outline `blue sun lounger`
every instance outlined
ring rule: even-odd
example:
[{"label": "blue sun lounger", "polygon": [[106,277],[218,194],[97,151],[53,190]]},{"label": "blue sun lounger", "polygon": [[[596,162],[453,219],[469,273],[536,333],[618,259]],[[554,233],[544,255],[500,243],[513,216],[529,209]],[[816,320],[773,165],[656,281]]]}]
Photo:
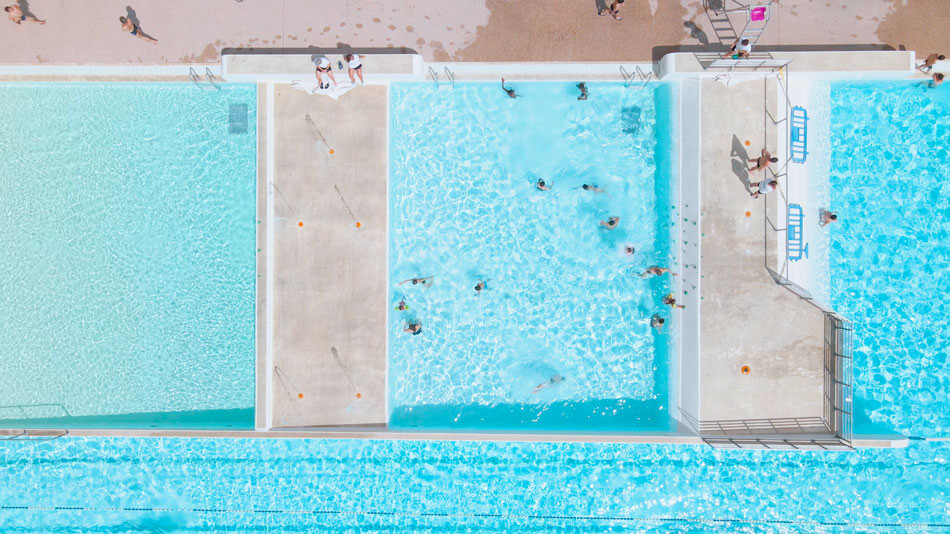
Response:
[{"label": "blue sun lounger", "polygon": [[801,164],[805,163],[807,156],[807,123],[808,119],[807,112],[803,107],[797,106],[792,108],[791,112],[790,127],[790,153],[792,162]]},{"label": "blue sun lounger", "polygon": [[799,204],[789,204],[787,214],[787,237],[786,242],[787,254],[787,258],[792,261],[798,261],[804,258],[808,259],[808,244],[803,242],[803,224],[804,216],[802,208]]}]

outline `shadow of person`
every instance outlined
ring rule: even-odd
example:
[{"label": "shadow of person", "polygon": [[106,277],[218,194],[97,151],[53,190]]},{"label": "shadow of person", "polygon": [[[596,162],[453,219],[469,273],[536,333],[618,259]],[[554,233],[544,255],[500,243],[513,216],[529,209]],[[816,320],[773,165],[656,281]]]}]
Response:
[{"label": "shadow of person", "polygon": [[730,155],[732,159],[731,162],[733,172],[737,177],[747,191],[751,193],[751,184],[750,175],[747,164],[749,160],[748,154],[745,148],[737,136],[733,135]]},{"label": "shadow of person", "polygon": [[698,40],[701,44],[705,45],[709,45],[709,40],[707,34],[692,21],[684,21],[684,27],[690,32],[690,36]]},{"label": "shadow of person", "polygon": [[29,18],[36,20],[40,20],[31,11],[27,0],[17,0],[18,5],[23,14]]}]

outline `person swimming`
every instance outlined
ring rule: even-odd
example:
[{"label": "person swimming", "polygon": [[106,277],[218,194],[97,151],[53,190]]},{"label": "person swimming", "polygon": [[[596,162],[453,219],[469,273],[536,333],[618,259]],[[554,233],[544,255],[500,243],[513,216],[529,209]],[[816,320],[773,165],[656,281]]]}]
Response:
[{"label": "person swimming", "polygon": [[603,226],[609,230],[615,229],[618,226],[620,218],[615,216],[610,217],[605,221],[600,221],[600,225]]},{"label": "person swimming", "polygon": [[685,305],[677,304],[676,300],[673,296],[673,294],[667,294],[663,299],[662,303],[668,305],[674,308],[685,309]]},{"label": "person swimming", "polygon": [[404,328],[404,332],[410,333],[413,335],[417,335],[421,333],[422,329],[421,323],[417,321],[412,321],[408,322]]},{"label": "person swimming", "polygon": [[651,266],[638,276],[644,278],[652,275],[655,276],[660,276],[664,274],[669,273],[673,276],[679,276],[675,273],[670,270],[670,269],[657,266]]},{"label": "person swimming", "polygon": [[535,387],[532,393],[535,394],[544,389],[555,385],[565,380],[561,375],[553,375],[547,382],[542,383]]},{"label": "person swimming", "polygon": [[581,94],[577,98],[577,100],[588,100],[588,90],[585,82],[577,83],[577,88],[579,89]]},{"label": "person swimming", "polygon": [[604,193],[605,191],[595,185],[591,184],[583,184],[582,187],[585,191],[589,191],[597,193]]},{"label": "person swimming", "polygon": [[630,256],[632,256],[635,252],[635,248],[631,245],[625,245],[624,250],[625,255]]},{"label": "person swimming", "polygon": [[430,277],[418,278],[412,278],[402,281],[397,285],[402,285],[406,283],[410,282],[414,285],[422,285],[425,287],[431,286],[433,277],[429,276]]},{"label": "person swimming", "polygon": [[536,186],[538,190],[544,191],[548,191],[550,190],[550,186],[548,186],[544,180],[545,179],[538,179],[537,183],[536,181]]},{"label": "person swimming", "polygon": [[409,310],[409,307],[404,300],[400,300],[396,308],[396,310],[401,311],[405,311]]},{"label": "person swimming", "polygon": [[665,323],[665,319],[658,314],[654,314],[651,319],[651,324],[650,322],[651,327],[657,330],[657,333],[662,333],[662,329]]},{"label": "person swimming", "polygon": [[510,98],[514,99],[519,97],[513,89],[505,87],[505,82],[504,78],[501,78],[501,84],[502,88]]},{"label": "person swimming", "polygon": [[477,284],[474,287],[477,296],[482,291],[487,289],[487,285],[486,281],[479,280]]}]

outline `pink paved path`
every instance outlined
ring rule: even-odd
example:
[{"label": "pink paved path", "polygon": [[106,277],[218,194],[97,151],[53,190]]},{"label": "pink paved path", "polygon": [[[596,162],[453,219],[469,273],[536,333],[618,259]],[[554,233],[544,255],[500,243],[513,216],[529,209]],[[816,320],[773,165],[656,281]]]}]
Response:
[{"label": "pink paved path", "polygon": [[[118,17],[126,14],[127,1],[110,0],[20,0],[40,18],[49,20],[45,26],[4,22],[0,31],[0,63],[104,63],[217,62],[222,47],[294,48],[311,46],[336,47],[341,43],[355,47],[406,47],[417,51],[429,60],[489,61],[649,60],[654,56],[654,46],[699,45],[707,24],[701,0],[627,0],[621,22],[596,15],[595,0],[336,0],[135,0],[132,5],[144,31],[160,40],[155,46],[120,32]],[[925,52],[949,47],[950,0],[781,0],[761,44],[784,45],[885,44]],[[692,33],[686,23],[696,24]]]}]

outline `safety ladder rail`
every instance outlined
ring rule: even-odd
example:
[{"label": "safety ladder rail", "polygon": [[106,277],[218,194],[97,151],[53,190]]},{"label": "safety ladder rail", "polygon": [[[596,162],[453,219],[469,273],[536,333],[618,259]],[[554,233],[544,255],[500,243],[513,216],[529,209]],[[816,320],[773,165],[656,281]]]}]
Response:
[{"label": "safety ladder rail", "polygon": [[656,77],[652,70],[645,70],[638,66],[634,66],[634,70],[632,72],[627,70],[623,65],[620,65],[620,71],[624,81],[625,88],[630,88],[636,81],[638,89],[644,86]]},{"label": "safety ladder rail", "polygon": [[208,82],[203,82],[202,79],[193,67],[189,67],[189,77],[195,85],[197,87],[203,91],[216,90],[221,90],[213,80],[213,76],[211,73],[210,68],[206,68],[206,75]]},{"label": "safety ladder rail", "polygon": [[437,88],[440,85],[439,76],[437,72],[435,71],[433,67],[429,66],[428,69],[428,74],[431,76],[434,83]]},{"label": "safety ladder rail", "polygon": [[446,76],[446,78],[449,82],[450,83],[452,88],[454,89],[455,85],[455,75],[451,72],[447,66],[444,67],[444,72]]}]

